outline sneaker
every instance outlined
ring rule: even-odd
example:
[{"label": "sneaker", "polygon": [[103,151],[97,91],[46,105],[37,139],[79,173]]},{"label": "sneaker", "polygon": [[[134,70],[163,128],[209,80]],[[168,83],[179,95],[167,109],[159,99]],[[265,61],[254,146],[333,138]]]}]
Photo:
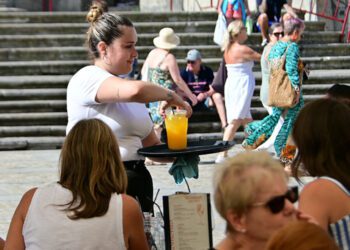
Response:
[{"label": "sneaker", "polygon": [[263,39],[262,43],[261,44],[262,47],[264,47],[268,44],[268,40],[267,39]]},{"label": "sneaker", "polygon": [[217,164],[221,163],[225,161],[227,157],[220,155],[219,154],[215,160],[216,165]]}]

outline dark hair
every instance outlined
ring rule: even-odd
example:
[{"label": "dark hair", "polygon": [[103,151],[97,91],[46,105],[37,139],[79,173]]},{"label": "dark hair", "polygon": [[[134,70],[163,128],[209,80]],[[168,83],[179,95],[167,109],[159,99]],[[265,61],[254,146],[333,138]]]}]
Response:
[{"label": "dark hair", "polygon": [[91,119],[89,120],[81,120],[73,127],[67,136],[63,145],[60,157],[61,170],[59,183],[72,192],[73,199],[66,204],[62,204],[62,206],[69,206],[63,211],[73,212],[73,215],[69,215],[70,219],[89,218],[105,215],[108,210],[110,200],[112,193],[125,193],[127,184],[127,179],[123,164],[120,156],[118,144],[112,131],[105,123],[97,119]]},{"label": "dark hair", "polygon": [[120,26],[134,27],[132,23],[128,18],[121,16],[114,15],[107,13],[103,13],[103,10],[100,4],[93,4],[90,8],[90,10],[86,18],[89,23],[90,21],[90,26],[87,33],[87,37],[86,42],[88,46],[90,53],[93,58],[100,58],[99,52],[97,48],[97,44],[102,41],[109,45],[116,39],[122,36],[123,32]]},{"label": "dark hair", "polygon": [[350,134],[350,108],[343,103],[330,99],[326,98],[314,101],[306,105],[300,112],[296,120],[293,131],[293,137],[298,149],[298,153],[292,165],[292,173],[297,178],[298,169],[302,163],[310,175],[315,177],[328,176],[340,181],[344,186],[350,189],[350,156],[349,152]]},{"label": "dark hair", "polygon": [[283,25],[280,23],[274,23],[268,28],[268,32],[271,36],[272,35],[274,30],[277,28],[282,27],[283,29]]},{"label": "dark hair", "polygon": [[329,98],[335,99],[340,101],[344,101],[348,104],[350,104],[350,86],[343,84],[335,84],[330,88],[328,89],[327,94]]},{"label": "dark hair", "polygon": [[322,250],[337,250],[338,248],[334,240],[324,229],[317,225],[308,222],[302,221],[295,221],[288,224],[281,229],[276,232],[270,239],[267,244],[266,250],[282,250],[286,249],[291,250],[309,250],[313,249]]}]

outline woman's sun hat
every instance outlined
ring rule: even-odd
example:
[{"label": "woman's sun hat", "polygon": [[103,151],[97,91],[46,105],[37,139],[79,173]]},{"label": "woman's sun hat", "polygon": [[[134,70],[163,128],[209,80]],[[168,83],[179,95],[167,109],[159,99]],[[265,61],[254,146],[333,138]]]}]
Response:
[{"label": "woman's sun hat", "polygon": [[172,49],[176,47],[180,44],[180,39],[175,33],[173,29],[171,28],[166,27],[166,28],[161,29],[159,33],[159,36],[153,39],[153,41],[154,45],[158,48],[165,49]]}]

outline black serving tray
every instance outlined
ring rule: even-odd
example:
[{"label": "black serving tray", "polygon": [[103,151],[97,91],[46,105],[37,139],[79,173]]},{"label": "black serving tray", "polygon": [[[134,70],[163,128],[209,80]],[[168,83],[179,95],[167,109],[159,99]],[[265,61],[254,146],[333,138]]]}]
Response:
[{"label": "black serving tray", "polygon": [[148,157],[173,157],[191,154],[200,155],[215,153],[227,150],[231,148],[231,147],[235,145],[235,141],[194,141],[192,142],[188,142],[187,148],[182,150],[169,150],[167,144],[162,144],[154,146],[142,148],[136,152],[141,155]]}]

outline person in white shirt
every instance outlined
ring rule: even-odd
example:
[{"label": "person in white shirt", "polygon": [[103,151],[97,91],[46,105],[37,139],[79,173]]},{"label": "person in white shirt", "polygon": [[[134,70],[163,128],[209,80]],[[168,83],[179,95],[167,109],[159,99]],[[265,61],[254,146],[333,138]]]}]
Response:
[{"label": "person in white shirt", "polygon": [[91,24],[87,34],[87,43],[94,63],[79,70],[70,80],[67,90],[67,110],[68,114],[67,135],[70,130],[80,119],[97,118],[105,122],[112,130],[119,142],[121,155],[128,175],[128,186],[127,193],[136,198],[140,202],[143,212],[153,212],[153,187],[151,175],[144,165],[144,158],[137,154],[137,149],[158,144],[161,142],[153,131],[153,125],[146,108],[145,103],[157,101],[163,101],[160,107],[161,112],[170,106],[177,106],[186,110],[188,115],[192,115],[192,110],[189,104],[171,90],[146,82],[123,79],[117,76],[131,71],[133,62],[137,55],[136,47],[137,37],[136,31],[130,19],[103,12],[97,4],[92,6],[86,18]]},{"label": "person in white shirt", "polygon": [[47,184],[37,188],[32,188],[24,194],[16,210],[12,220],[5,245],[5,249],[50,249],[54,250],[65,249],[113,249],[124,250],[128,249],[143,250],[149,249],[144,231],[142,214],[138,203],[131,197],[125,194],[127,183],[127,179],[121,158],[117,141],[111,129],[99,119],[80,120],[71,130],[65,140],[60,157],[60,174],[59,181]]}]

